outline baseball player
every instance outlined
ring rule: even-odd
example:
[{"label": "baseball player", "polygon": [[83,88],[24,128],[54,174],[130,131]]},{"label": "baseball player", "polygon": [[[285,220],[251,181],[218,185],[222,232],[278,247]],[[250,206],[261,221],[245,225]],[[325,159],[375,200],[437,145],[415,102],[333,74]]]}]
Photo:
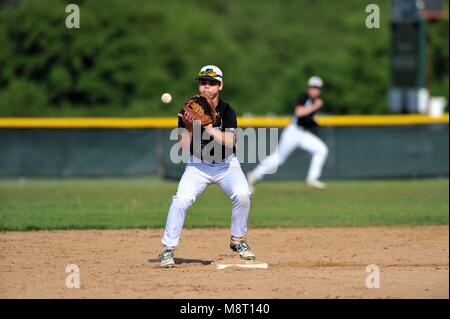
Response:
[{"label": "baseball player", "polygon": [[[176,194],[173,198],[168,214],[164,234],[162,239],[163,249],[160,255],[160,267],[165,268],[171,268],[175,266],[174,257],[174,251],[178,244],[188,209],[209,184],[217,183],[232,200],[232,214],[230,248],[239,254],[243,260],[254,260],[255,256],[247,242],[247,223],[250,207],[250,197],[251,193],[245,176],[235,155],[235,150],[237,121],[235,112],[231,106],[219,97],[224,85],[222,72],[217,66],[208,65],[202,67],[197,77],[199,93],[208,97],[216,111],[215,123],[201,127],[201,133],[206,132],[211,138],[206,141],[202,140],[200,152],[192,146],[196,144],[191,130],[192,124],[183,109],[178,115],[178,127],[188,129],[183,131],[178,137],[181,146],[190,149],[190,159],[180,180]],[[219,158],[210,153],[215,151],[209,147],[206,152],[206,145],[211,142],[218,143],[223,150]],[[209,155],[213,155],[215,160],[211,160]]]},{"label": "baseball player", "polygon": [[312,76],[308,81],[308,88],[307,92],[302,94],[298,97],[295,109],[295,113],[290,124],[283,130],[278,147],[276,152],[266,158],[253,170],[247,174],[248,183],[252,192],[254,191],[254,184],[262,179],[265,174],[275,171],[277,167],[283,164],[291,153],[297,148],[304,149],[312,154],[312,159],[309,168],[306,181],[307,185],[319,189],[325,189],[327,185],[319,180],[325,162],[328,154],[328,148],[324,143],[317,135],[319,126],[314,119],[316,112],[323,106],[323,102],[320,96],[323,86],[323,82],[321,78],[317,76]]}]

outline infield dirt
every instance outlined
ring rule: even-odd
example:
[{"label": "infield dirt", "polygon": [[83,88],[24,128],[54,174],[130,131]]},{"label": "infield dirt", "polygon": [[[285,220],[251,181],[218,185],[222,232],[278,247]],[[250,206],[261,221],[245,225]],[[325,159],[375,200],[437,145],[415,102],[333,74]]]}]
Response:
[{"label": "infield dirt", "polygon": [[[160,269],[158,258],[162,229],[132,230],[111,230],[12,232],[0,232],[0,298],[449,298],[449,225],[438,226],[331,228],[271,228],[249,229],[249,242],[259,261],[269,263],[269,269],[216,269],[216,264],[225,261],[240,261],[229,248],[229,229],[184,229],[180,245],[176,251],[176,269]],[[70,289],[66,287],[66,267],[70,263],[80,267],[80,289]],[[366,266],[370,264],[376,264],[380,270],[380,288],[366,289]]]}]

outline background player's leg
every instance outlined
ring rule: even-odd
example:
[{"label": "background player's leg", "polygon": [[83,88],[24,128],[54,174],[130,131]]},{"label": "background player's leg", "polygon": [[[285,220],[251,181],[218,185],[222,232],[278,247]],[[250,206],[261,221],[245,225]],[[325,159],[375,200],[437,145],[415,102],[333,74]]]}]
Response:
[{"label": "background player's leg", "polygon": [[253,170],[249,174],[251,184],[255,183],[262,179],[266,174],[271,173],[275,173],[277,168],[283,164],[289,156],[298,146],[298,139],[297,128],[292,125],[288,125],[283,131],[279,143],[277,150],[272,154],[266,158]]},{"label": "background player's leg", "polygon": [[311,153],[312,157],[307,176],[307,181],[315,181],[319,179],[322,173],[322,169],[328,155],[328,148],[325,144],[320,138],[313,134],[306,131],[302,134],[302,138],[298,141],[299,147]]},{"label": "background player's leg", "polygon": [[192,166],[187,166],[179,183],[176,195],[173,198],[167,218],[164,234],[162,240],[162,244],[167,247],[174,247],[178,245],[183,227],[186,214],[188,209],[194,202],[197,196],[203,192],[206,187],[210,182],[210,177],[205,173]]}]

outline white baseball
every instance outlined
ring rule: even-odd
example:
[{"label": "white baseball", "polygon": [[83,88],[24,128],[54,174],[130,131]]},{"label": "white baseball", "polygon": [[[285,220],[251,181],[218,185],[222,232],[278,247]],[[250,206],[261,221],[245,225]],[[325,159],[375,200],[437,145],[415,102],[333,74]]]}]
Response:
[{"label": "white baseball", "polygon": [[161,100],[162,102],[167,104],[171,102],[172,101],[172,97],[171,94],[167,93],[165,93],[161,96]]}]

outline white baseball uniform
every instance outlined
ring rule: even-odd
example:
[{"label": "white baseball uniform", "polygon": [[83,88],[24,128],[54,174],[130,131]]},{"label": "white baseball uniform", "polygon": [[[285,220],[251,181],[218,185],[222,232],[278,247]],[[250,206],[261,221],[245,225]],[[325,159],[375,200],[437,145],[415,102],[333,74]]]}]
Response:
[{"label": "white baseball uniform", "polygon": [[[305,150],[312,154],[312,157],[307,176],[307,180],[318,180],[321,175],[323,166],[326,160],[328,153],[328,148],[322,140],[317,135],[313,133],[318,127],[314,120],[314,114],[310,114],[309,116],[302,118],[294,116],[291,123],[282,132],[277,150],[272,154],[263,160],[254,170],[250,172],[255,182],[261,180],[266,174],[275,172],[278,167],[282,165],[293,151],[297,148]],[[307,94],[302,94],[297,101],[297,105],[303,105],[307,107],[312,105],[313,101],[309,98]]]},{"label": "white baseball uniform", "polygon": [[[174,196],[170,207],[162,240],[162,244],[166,247],[176,247],[179,243],[180,238],[184,223],[185,217],[189,207],[194,203],[197,197],[203,192],[207,185],[214,183],[218,184],[230,198],[232,202],[232,211],[231,234],[234,237],[245,237],[247,234],[247,223],[250,207],[250,199],[251,193],[245,176],[242,170],[239,162],[235,155],[235,148],[230,153],[224,152],[224,158],[218,162],[207,162],[191,156],[179,183],[176,195]],[[233,109],[225,102],[219,99],[219,103],[216,109],[218,113],[218,119],[213,126],[224,131],[227,127],[232,129],[237,127],[236,115]],[[179,120],[179,127],[184,127],[184,123],[181,117]],[[191,154],[193,154],[192,143],[191,144]]]},{"label": "white baseball uniform", "polygon": [[173,199],[168,215],[164,235],[161,243],[167,247],[174,247],[178,245],[188,208],[193,204],[198,195],[200,195],[209,184],[216,183],[222,188],[232,201],[232,212],[231,235],[235,237],[245,237],[247,233],[247,223],[250,207],[250,191],[244,174],[236,157],[232,156],[227,162],[215,164],[209,164],[204,162],[198,163],[188,163],[185,171],[179,183],[177,192]]}]

